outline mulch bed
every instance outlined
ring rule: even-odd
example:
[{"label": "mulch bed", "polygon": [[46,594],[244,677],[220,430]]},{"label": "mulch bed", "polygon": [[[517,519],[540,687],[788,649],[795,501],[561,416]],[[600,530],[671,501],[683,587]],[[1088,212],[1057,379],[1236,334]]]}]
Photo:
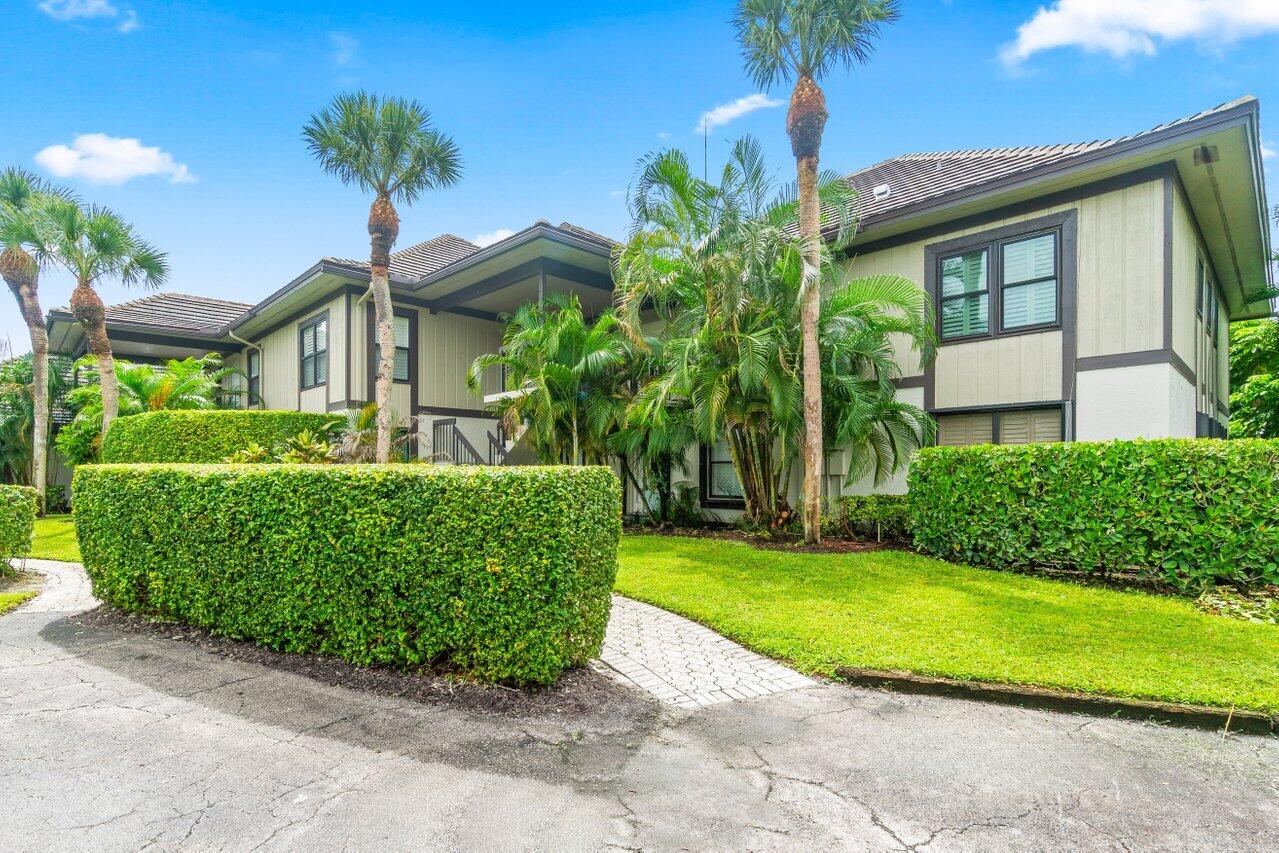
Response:
[{"label": "mulch bed", "polygon": [[895,541],[880,542],[825,538],[817,545],[806,545],[800,536],[782,533],[774,533],[766,536],[759,533],[744,531],[728,525],[700,527],[650,527],[638,526],[625,528],[625,533],[688,537],[738,542],[761,549],[801,553],[854,553],[885,550],[910,550],[907,543]]},{"label": "mulch bed", "polygon": [[104,629],[163,640],[181,642],[226,659],[258,665],[296,674],[330,685],[428,704],[446,703],[481,712],[518,716],[529,714],[589,715],[613,708],[636,705],[636,694],[586,666],[567,671],[551,688],[518,688],[467,681],[463,674],[440,667],[427,667],[411,671],[385,666],[362,667],[332,656],[278,652],[250,642],[219,636],[201,628],[149,619],[104,604],[71,618],[71,622],[91,629]]}]

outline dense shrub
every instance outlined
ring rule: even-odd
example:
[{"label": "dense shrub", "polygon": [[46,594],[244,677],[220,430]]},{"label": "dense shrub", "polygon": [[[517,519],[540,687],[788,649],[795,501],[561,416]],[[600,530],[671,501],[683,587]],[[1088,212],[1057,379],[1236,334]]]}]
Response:
[{"label": "dense shrub", "polygon": [[620,527],[620,485],[610,470],[601,468],[396,465],[95,465],[78,467],[73,484],[77,531],[85,565],[97,596],[122,609],[192,624],[285,651],[329,653],[362,665],[383,663],[409,667],[444,660],[485,680],[549,684],[567,667],[586,662],[599,652],[608,618]]},{"label": "dense shrub", "polygon": [[[7,558],[24,557],[30,552],[38,501],[37,491],[31,487],[7,485],[0,485],[0,561]],[[1,570],[4,563],[0,562]]]},{"label": "dense shrub", "polygon": [[906,495],[873,494],[856,496],[844,496],[837,499],[827,520],[828,528],[823,530],[824,535],[852,538],[873,537],[878,541],[907,539],[909,532],[909,510]]},{"label": "dense shrub", "polygon": [[1279,441],[1158,440],[1044,444],[1013,447],[928,448],[918,453],[910,471],[910,506],[915,545],[923,551],[973,563],[998,567],[1049,566],[1096,571],[1133,570],[1153,574],[1180,588],[1192,591],[1215,580],[1243,584],[1279,582]]},{"label": "dense shrub", "polygon": [[103,442],[101,458],[106,463],[152,463],[167,462],[216,463],[253,443],[272,448],[304,430],[323,433],[344,422],[343,415],[285,411],[229,410],[177,410],[151,412],[119,418],[113,422]]}]

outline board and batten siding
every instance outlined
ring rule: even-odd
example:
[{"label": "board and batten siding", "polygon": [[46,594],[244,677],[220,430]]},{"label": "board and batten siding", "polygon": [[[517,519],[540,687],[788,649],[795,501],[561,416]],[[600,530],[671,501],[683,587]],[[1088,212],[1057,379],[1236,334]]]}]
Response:
[{"label": "board and batten siding", "polygon": [[[1145,351],[1162,347],[1164,181],[1154,180],[1080,199],[862,254],[843,262],[844,276],[901,275],[924,287],[926,247],[957,238],[976,235],[1066,211],[1077,210],[1078,244],[1076,293],[1077,358]],[[1063,388],[1062,331],[1057,330],[943,345],[935,363],[935,407],[941,409],[1059,400],[1071,390]],[[923,376],[918,354],[895,337],[895,358],[904,377]]]},{"label": "board and batten siding", "polygon": [[[255,341],[260,347],[262,354],[261,396],[263,408],[268,409],[324,412],[330,402],[345,399],[345,313],[344,296],[338,294],[335,298]],[[327,310],[328,314],[327,350],[328,354],[328,378],[326,384],[303,391],[299,389],[300,327]]]},{"label": "board and batten siding", "polygon": [[[424,310],[419,313],[419,403],[422,407],[473,410],[483,408],[482,398],[470,392],[466,386],[466,373],[474,359],[481,355],[498,352],[501,345],[502,324],[482,319],[444,312],[432,314]],[[495,368],[487,372],[483,379],[483,395],[500,392],[500,372]]]}]

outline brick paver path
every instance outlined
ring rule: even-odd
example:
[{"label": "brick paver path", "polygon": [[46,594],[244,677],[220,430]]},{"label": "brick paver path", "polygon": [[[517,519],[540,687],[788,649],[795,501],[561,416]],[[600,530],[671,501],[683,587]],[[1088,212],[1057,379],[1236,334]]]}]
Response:
[{"label": "brick paver path", "polygon": [[764,696],[788,690],[815,686],[817,682],[775,662],[752,652],[697,623],[650,605],[615,595],[601,658],[604,670],[621,681],[647,691],[662,700],[689,709],[730,701]]}]

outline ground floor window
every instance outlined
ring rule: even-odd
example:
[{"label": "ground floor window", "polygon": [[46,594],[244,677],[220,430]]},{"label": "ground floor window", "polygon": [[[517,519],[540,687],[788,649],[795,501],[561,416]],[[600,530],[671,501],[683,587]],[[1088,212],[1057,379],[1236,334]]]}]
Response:
[{"label": "ground floor window", "polygon": [[740,507],[744,500],[744,491],[733,464],[730,448],[727,439],[722,439],[713,445],[703,445],[701,449],[700,481],[703,506],[733,508]]},{"label": "ground floor window", "polygon": [[960,446],[991,443],[998,444],[1020,444],[1061,441],[1063,437],[1063,409],[1059,406],[1028,409],[1013,409],[941,414],[935,416],[938,429],[937,443],[942,446]]}]

